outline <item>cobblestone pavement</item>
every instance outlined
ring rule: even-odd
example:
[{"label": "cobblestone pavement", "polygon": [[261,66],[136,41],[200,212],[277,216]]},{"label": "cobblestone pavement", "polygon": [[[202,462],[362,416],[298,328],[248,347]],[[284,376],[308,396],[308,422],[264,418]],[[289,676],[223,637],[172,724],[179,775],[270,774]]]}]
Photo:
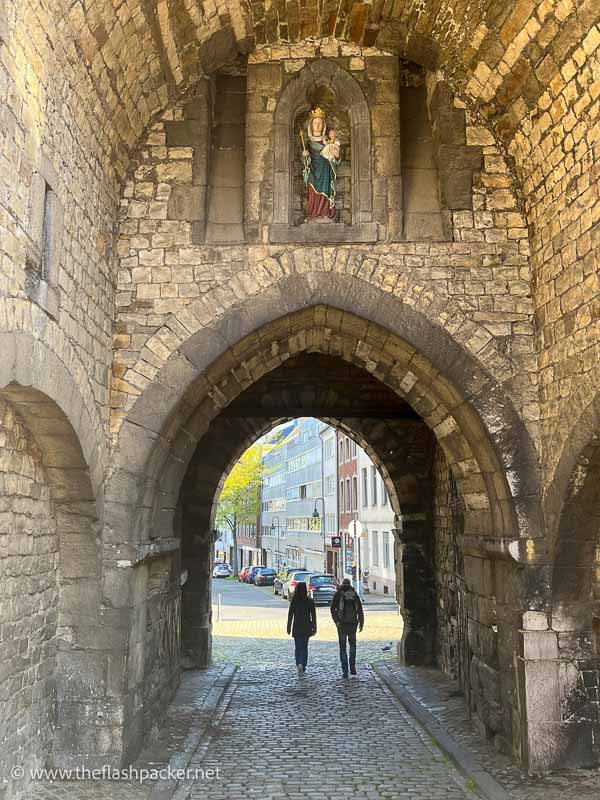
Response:
[{"label": "cobblestone pavement", "polygon": [[215,628],[215,648],[220,657],[234,660],[240,667],[232,697],[205,750],[192,759],[191,767],[219,768],[220,780],[190,785],[190,797],[229,800],[240,797],[283,798],[369,798],[408,798],[433,800],[476,797],[434,743],[406,713],[368,666],[369,661],[395,654],[395,644],[401,630],[401,620],[394,608],[367,608],[365,629],[359,640],[359,677],[355,680],[343,680],[339,664],[336,631],[327,609],[318,609],[319,635],[310,641],[308,673],[300,679],[295,673],[292,641],[285,632],[287,602],[263,600],[270,610],[257,618],[250,600],[264,590],[247,587],[231,590],[237,597],[245,591],[249,606],[227,606]]},{"label": "cobblestone pavement", "polygon": [[542,777],[531,777],[518,768],[508,757],[500,753],[480,735],[468,716],[464,699],[456,682],[436,669],[403,667],[395,660],[389,660],[385,664],[398,681],[428,710],[453,738],[474,756],[516,800],[564,800],[566,794],[573,800],[598,800],[600,796],[600,769],[561,770]]},{"label": "cobblestone pavement", "polygon": [[176,800],[235,800],[254,797],[296,800],[313,797],[365,800],[405,798],[413,800],[475,800],[473,783],[465,780],[369,666],[384,659],[393,676],[419,700],[464,748],[468,749],[516,800],[562,800],[567,791],[574,800],[600,798],[600,771],[561,772],[542,779],[529,778],[482,740],[467,718],[464,702],[455,683],[435,670],[399,667],[394,648],[401,632],[401,619],[393,607],[367,607],[365,630],[359,638],[359,679],[344,681],[339,667],[335,629],[327,609],[318,609],[319,632],[311,642],[307,676],[300,678],[295,674],[292,641],[285,632],[287,604],[266,590],[225,581],[217,586],[223,600],[218,620],[215,605],[214,650],[218,664],[206,673],[186,673],[159,740],[147,747],[135,766],[147,768],[164,765],[170,757],[181,760],[193,728],[207,723],[200,710],[223,673],[224,663],[237,664],[239,671],[193,753],[189,767],[197,772],[196,779],[181,783],[175,794],[150,783],[86,781],[38,784],[24,796],[29,800],[152,800],[172,797]]},{"label": "cobblestone pavement", "polygon": [[[156,781],[144,778],[141,782],[138,777],[166,767],[174,755],[179,762],[185,751],[196,738],[206,731],[212,719],[215,696],[221,696],[226,673],[230,670],[222,661],[202,672],[184,672],[175,697],[168,710],[164,725],[156,738],[150,741],[132,767],[136,770],[134,780],[85,780],[39,781],[24,791],[22,796],[28,800],[113,800],[152,800]],[[159,797],[169,797],[164,791]]]}]

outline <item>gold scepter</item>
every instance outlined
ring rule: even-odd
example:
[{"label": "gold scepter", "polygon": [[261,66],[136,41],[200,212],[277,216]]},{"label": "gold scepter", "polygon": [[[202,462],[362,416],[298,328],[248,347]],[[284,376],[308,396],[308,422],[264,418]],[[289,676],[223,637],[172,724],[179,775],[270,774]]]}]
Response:
[{"label": "gold scepter", "polygon": [[308,179],[310,170],[309,165],[309,156],[305,156],[306,148],[304,139],[302,129],[300,129],[300,136],[302,145],[304,166],[303,173],[303,177],[305,185],[308,183]]}]

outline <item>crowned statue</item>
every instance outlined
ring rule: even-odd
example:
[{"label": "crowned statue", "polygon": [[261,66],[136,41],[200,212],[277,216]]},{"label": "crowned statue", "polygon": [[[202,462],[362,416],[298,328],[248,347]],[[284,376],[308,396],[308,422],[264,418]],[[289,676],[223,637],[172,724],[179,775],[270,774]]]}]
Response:
[{"label": "crowned statue", "polygon": [[306,221],[319,220],[333,220],[336,215],[335,203],[336,189],[336,167],[340,164],[341,146],[334,129],[327,130],[325,112],[320,108],[316,108],[310,111],[307,126],[307,142],[301,132],[304,165],[303,176],[307,192],[306,215]]}]

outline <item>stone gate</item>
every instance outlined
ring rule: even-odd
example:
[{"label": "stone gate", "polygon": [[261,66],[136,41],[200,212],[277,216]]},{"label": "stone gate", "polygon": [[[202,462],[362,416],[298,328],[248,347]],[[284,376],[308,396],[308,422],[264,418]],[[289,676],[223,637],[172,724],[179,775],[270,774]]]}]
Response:
[{"label": "stone gate", "polygon": [[[5,763],[24,756],[39,764],[125,764],[160,720],[184,668],[202,668],[211,659],[210,546],[214,505],[224,474],[246,446],[279,421],[310,413],[345,429],[381,467],[396,515],[398,594],[406,627],[398,656],[408,663],[433,663],[458,677],[482,732],[532,771],[597,763],[598,697],[598,327],[600,11],[597,0],[526,0],[466,5],[456,0],[410,4],[243,4],[161,0],[139,3],[8,0],[8,13],[0,17],[0,631],[0,740]],[[317,107],[334,122],[342,144],[330,221],[305,221],[302,137],[309,112]]]}]

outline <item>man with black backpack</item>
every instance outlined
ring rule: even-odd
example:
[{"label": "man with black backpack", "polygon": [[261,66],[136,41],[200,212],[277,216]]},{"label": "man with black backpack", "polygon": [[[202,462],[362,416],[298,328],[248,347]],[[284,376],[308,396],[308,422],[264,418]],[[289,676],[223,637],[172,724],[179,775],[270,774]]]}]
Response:
[{"label": "man with black backpack", "polygon": [[[356,675],[356,637],[357,629],[362,632],[364,624],[364,614],[362,605],[359,595],[352,586],[349,578],[344,578],[341,585],[336,591],[331,604],[331,613],[338,630],[341,666],[344,678],[348,678],[348,666],[352,675]],[[348,664],[347,641],[349,645],[349,662]]]}]

